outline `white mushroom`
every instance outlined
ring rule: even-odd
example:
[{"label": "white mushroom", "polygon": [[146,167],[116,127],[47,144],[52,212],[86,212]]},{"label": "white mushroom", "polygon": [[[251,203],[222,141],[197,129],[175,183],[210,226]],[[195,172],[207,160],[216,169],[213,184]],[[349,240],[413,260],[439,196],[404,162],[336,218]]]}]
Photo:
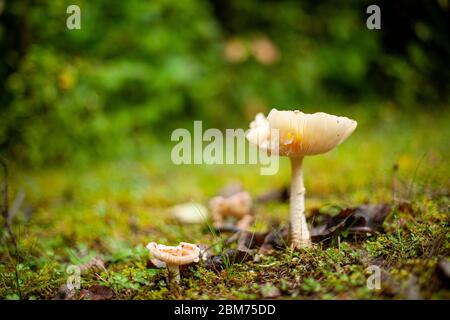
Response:
[{"label": "white mushroom", "polygon": [[200,249],[194,244],[182,242],[177,246],[168,246],[151,242],[147,246],[152,256],[157,259],[166,263],[168,271],[169,288],[175,286],[180,283],[180,277],[179,266],[199,261]]},{"label": "white mushroom", "polygon": [[199,203],[191,202],[187,203],[181,204],[171,207],[168,211],[168,214],[180,222],[186,224],[194,224],[203,223],[207,220],[208,216],[208,212],[205,206]]},{"label": "white mushroom", "polygon": [[[304,200],[305,190],[303,181],[302,164],[304,156],[315,155],[325,153],[334,148],[350,136],[357,126],[357,122],[346,117],[341,117],[320,112],[312,114],[306,114],[297,110],[293,111],[279,111],[273,108],[266,119],[262,113],[257,114],[254,121],[250,125],[250,129],[247,135],[249,142],[270,153],[290,157],[292,169],[291,184],[290,207],[291,245],[293,249],[309,246],[311,242],[310,235],[306,222]],[[272,141],[272,134],[274,140],[278,137],[277,141]]]}]

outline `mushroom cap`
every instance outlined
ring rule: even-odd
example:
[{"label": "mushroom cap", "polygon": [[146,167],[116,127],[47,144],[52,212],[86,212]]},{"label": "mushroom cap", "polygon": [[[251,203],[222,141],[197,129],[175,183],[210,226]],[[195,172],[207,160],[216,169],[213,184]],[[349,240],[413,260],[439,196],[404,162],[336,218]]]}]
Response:
[{"label": "mushroom cap", "polygon": [[154,242],[150,242],[147,247],[154,258],[165,262],[169,265],[182,265],[200,261],[199,260],[200,250],[196,245],[184,242],[180,242],[178,246],[169,246],[158,244]]},{"label": "mushroom cap", "polygon": [[[350,136],[357,126],[357,122],[346,117],[342,117],[320,112],[312,114],[307,114],[297,110],[293,111],[280,111],[276,109],[272,109],[266,119],[262,113],[257,114],[254,121],[251,122],[249,131],[247,135],[249,142],[273,154],[277,154],[282,156],[297,157],[325,153],[334,148]],[[278,129],[278,152],[275,148],[277,141],[272,141],[273,129]]]}]

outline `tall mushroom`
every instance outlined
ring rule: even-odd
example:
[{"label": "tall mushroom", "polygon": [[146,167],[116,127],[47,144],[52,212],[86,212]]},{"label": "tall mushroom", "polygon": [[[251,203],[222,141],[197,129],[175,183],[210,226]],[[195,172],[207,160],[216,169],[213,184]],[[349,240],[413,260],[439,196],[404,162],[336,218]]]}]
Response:
[{"label": "tall mushroom", "polygon": [[250,122],[250,129],[246,136],[249,142],[270,153],[290,157],[292,170],[291,177],[290,212],[291,246],[294,249],[311,245],[310,234],[306,223],[304,199],[305,193],[302,170],[302,163],[305,156],[321,154],[330,151],[350,136],[357,126],[357,122],[346,117],[341,117],[320,112],[312,114],[308,114],[298,111],[280,111],[272,108],[267,118],[261,113],[257,114],[254,121]]},{"label": "tall mushroom", "polygon": [[147,245],[147,248],[153,257],[166,263],[168,271],[168,277],[169,287],[173,287],[180,283],[180,277],[179,266],[199,261],[200,249],[194,244],[184,242],[180,242],[178,246],[168,246],[152,242]]}]

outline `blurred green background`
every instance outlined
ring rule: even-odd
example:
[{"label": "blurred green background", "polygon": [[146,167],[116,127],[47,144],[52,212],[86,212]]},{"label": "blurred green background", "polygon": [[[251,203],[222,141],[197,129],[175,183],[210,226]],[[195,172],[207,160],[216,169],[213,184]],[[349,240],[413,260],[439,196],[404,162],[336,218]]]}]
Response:
[{"label": "blurred green background", "polygon": [[[151,153],[153,145],[169,143],[171,130],[181,126],[191,126],[194,119],[202,119],[205,127],[229,128],[246,126],[258,111],[267,112],[271,107],[300,108],[306,112],[327,111],[350,116],[363,111],[371,118],[387,117],[386,109],[403,114],[440,114],[448,105],[450,43],[448,39],[449,21],[449,0],[409,1],[337,1],[257,0],[127,1],[46,1],[32,0],[10,1],[0,0],[0,151],[15,163],[26,166],[37,167],[114,159]],[[366,9],[371,3],[381,6],[382,30],[366,29]],[[81,30],[66,29],[66,7],[75,3],[81,7]]]},{"label": "blurred green background", "polygon": [[[9,198],[6,192],[3,217],[17,238],[17,247],[7,240],[7,228],[0,228],[0,299],[54,299],[67,280],[66,265],[84,263],[98,254],[106,264],[106,272],[82,276],[83,290],[97,284],[114,289],[114,299],[156,299],[177,298],[166,289],[164,271],[148,268],[145,244],[151,241],[167,244],[186,242],[214,245],[216,254],[223,250],[222,239],[203,224],[187,226],[168,214],[172,205],[193,201],[204,205],[225,186],[238,182],[255,198],[288,185],[290,173],[289,159],[282,157],[277,175],[261,176],[258,165],[175,165],[171,160],[171,131],[182,126],[192,131],[194,120],[203,120],[203,128],[247,128],[257,112],[267,112],[273,107],[311,112],[322,111],[350,117],[359,123],[351,137],[334,151],[305,159],[306,211],[308,222],[313,223],[315,209],[387,203],[393,207],[384,224],[386,232],[353,242],[353,237],[340,232],[330,244],[320,244],[309,254],[287,252],[260,264],[232,264],[225,276],[199,266],[190,277],[185,277],[183,299],[253,299],[262,297],[258,286],[270,279],[289,298],[338,299],[405,298],[402,292],[368,290],[364,273],[368,263],[382,263],[390,277],[407,289],[420,284],[423,299],[447,299],[450,291],[437,286],[434,270],[440,258],[449,256],[450,236],[448,219],[450,181],[449,34],[449,0],[383,1],[329,0],[180,0],[123,1],[99,0],[0,0],[0,157],[5,158],[9,169]],[[251,230],[263,232],[289,220],[288,203],[255,204],[256,222]],[[366,8],[374,3],[381,7],[381,30],[368,30]],[[76,3],[81,9],[81,30],[68,30],[66,7]],[[293,264],[292,253],[300,263]],[[267,270],[277,270],[268,277]]]}]

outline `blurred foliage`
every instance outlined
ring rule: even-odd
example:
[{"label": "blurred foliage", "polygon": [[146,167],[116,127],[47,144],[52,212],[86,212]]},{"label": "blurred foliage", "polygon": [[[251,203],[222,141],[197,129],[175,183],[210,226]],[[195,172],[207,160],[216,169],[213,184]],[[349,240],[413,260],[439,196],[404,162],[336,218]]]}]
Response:
[{"label": "blurred foliage", "polygon": [[419,105],[444,105],[448,103],[449,72],[446,65],[450,50],[448,40],[448,0],[407,2],[380,1],[382,20],[382,30],[367,30],[366,25],[368,1],[335,1],[255,0],[129,1],[80,0],[75,3],[81,7],[81,30],[66,29],[66,7],[74,2],[33,0],[11,1],[0,0],[0,100],[0,149],[17,162],[35,166],[53,163],[80,162],[101,158],[150,152],[150,145],[162,137],[167,143],[170,131],[195,119],[202,119],[206,125],[221,128],[243,126],[259,111],[266,111],[271,107],[309,107],[308,111],[331,105],[349,105],[370,101],[372,105],[388,100],[407,110]]}]

